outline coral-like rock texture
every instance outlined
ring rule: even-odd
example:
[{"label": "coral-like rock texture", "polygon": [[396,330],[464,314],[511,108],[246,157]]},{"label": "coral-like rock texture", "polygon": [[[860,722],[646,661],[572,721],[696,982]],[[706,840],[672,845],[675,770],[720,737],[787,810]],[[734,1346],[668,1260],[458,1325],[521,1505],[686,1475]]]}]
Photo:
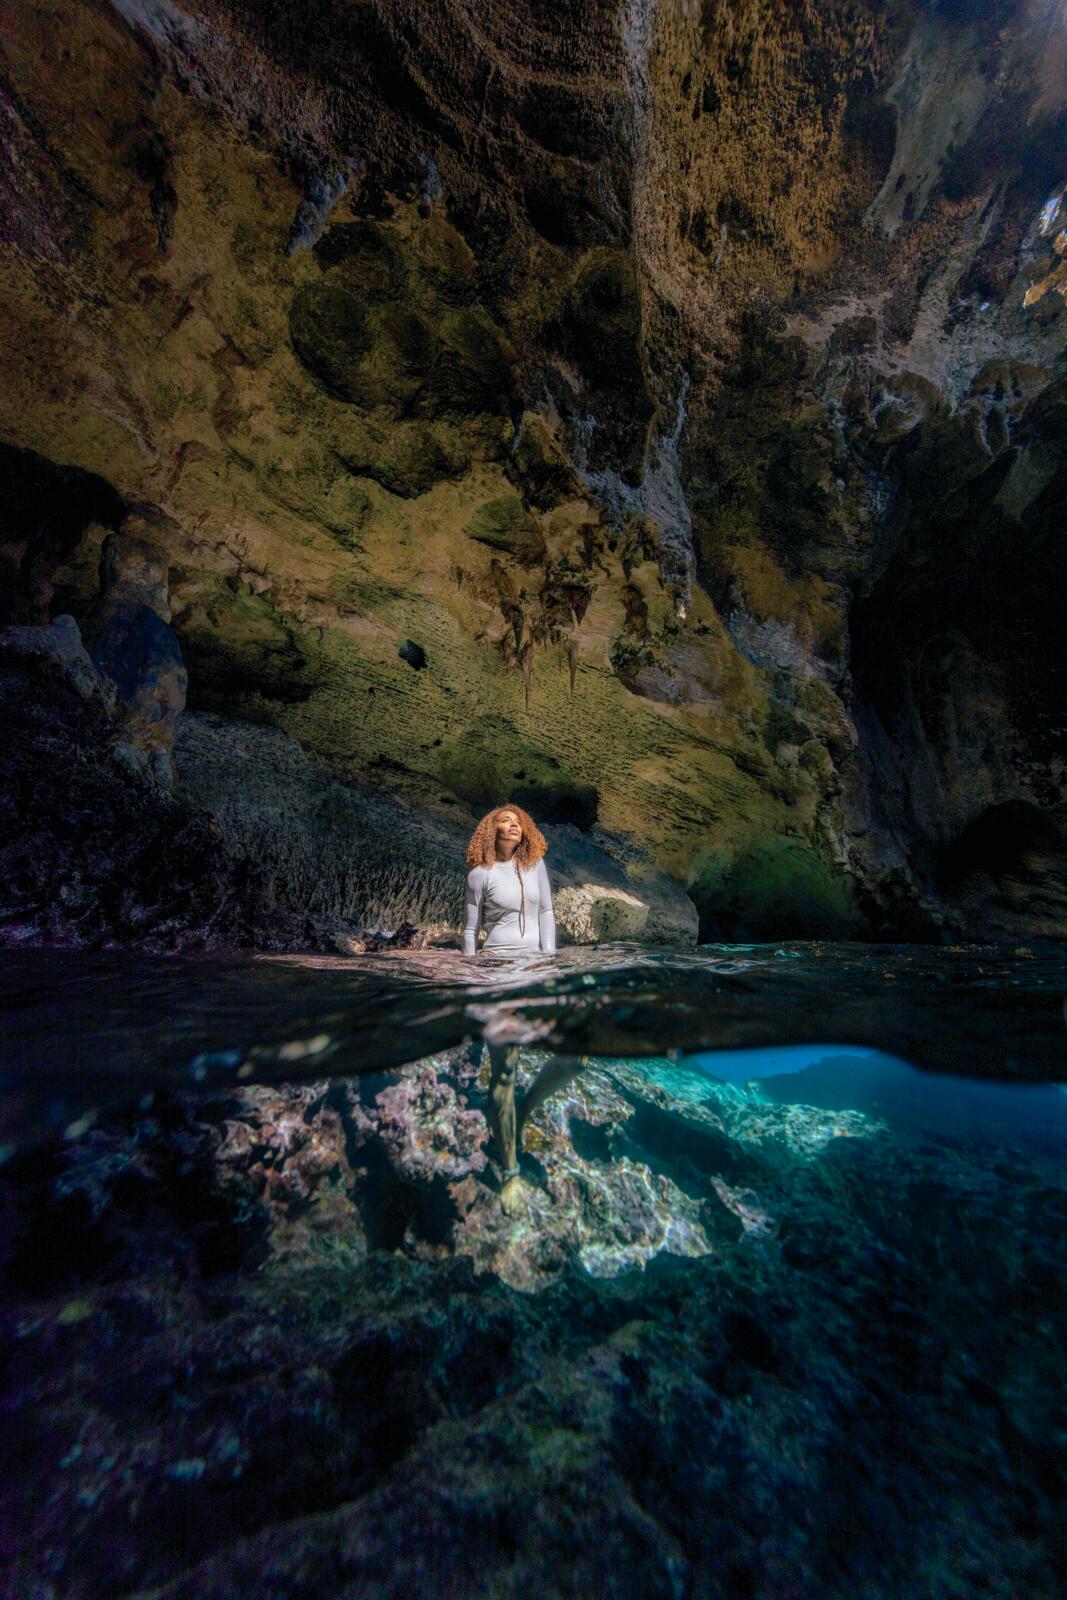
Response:
[{"label": "coral-like rock texture", "polygon": [[[526,1217],[503,1216],[475,1062],[461,1049],[421,1060],[385,1077],[172,1095],[15,1156],[0,1168],[0,1335],[14,1448],[0,1453],[10,1594],[232,1600],[267,1593],[317,1600],[510,1593],[827,1595],[961,1594],[1057,1600],[1062,1591],[1064,1251],[1067,1187],[1057,1153],[977,1145],[948,1130],[910,1133],[865,1113],[775,1101],[762,1084],[729,1085],[680,1062],[602,1059],[532,1114],[523,1156]],[[523,1051],[524,1082],[540,1063]]]},{"label": "coral-like rock texture", "polygon": [[[102,667],[100,549],[133,509],[161,570],[168,617],[137,601],[147,676],[170,675],[160,736],[127,740],[168,779],[173,716],[176,793],[206,805],[211,773],[182,751],[180,662],[190,709],[236,746],[287,739],[314,778],[296,809],[307,816],[332,783],[459,837],[482,810],[509,798],[609,855],[618,881],[592,869],[575,883],[574,937],[733,938],[1056,934],[1067,932],[1067,819],[1062,638],[1067,186],[1067,34],[1052,0],[765,0],[468,2],[401,0],[249,7],[232,0],[15,0],[3,40],[0,417],[6,623],[26,627],[73,615]],[[234,760],[225,805],[233,839],[258,856],[293,855],[281,818],[261,805],[262,768]],[[322,844],[288,878],[352,884],[339,913],[367,922],[371,878],[392,868],[376,835],[356,876]],[[396,919],[455,925],[459,905],[432,851],[426,875],[387,897]],[[650,909],[646,886],[690,898],[696,915]]]}]

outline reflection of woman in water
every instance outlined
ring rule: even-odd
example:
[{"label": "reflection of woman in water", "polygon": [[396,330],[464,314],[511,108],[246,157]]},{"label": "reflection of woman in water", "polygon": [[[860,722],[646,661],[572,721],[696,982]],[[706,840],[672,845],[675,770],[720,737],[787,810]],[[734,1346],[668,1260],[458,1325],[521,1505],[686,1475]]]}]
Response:
[{"label": "reflection of woman in water", "polygon": [[[529,952],[556,953],[556,933],[550,884],[544,862],[547,842],[526,811],[509,803],[488,813],[477,826],[467,849],[468,868],[463,953],[476,956],[479,925],[487,930],[482,955],[505,959]],[[532,1111],[579,1070],[585,1058],[553,1056],[530,1088],[517,1115],[514,1096],[518,1046],[490,1046],[489,1122],[504,1163],[501,1198],[505,1211],[513,1213],[521,1203],[518,1156],[522,1128]]]}]

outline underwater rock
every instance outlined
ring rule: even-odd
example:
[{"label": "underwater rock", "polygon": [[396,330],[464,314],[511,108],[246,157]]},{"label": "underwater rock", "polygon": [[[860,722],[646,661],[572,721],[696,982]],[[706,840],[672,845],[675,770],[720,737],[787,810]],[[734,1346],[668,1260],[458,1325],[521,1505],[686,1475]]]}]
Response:
[{"label": "underwater rock", "polygon": [[375,1095],[375,1109],[365,1123],[381,1142],[398,1177],[405,1182],[430,1183],[439,1178],[453,1180],[484,1169],[487,1160],[482,1148],[488,1133],[483,1115],[465,1108],[465,1097],[458,1097],[454,1088],[440,1078],[432,1064],[415,1070]]},{"label": "underwater rock", "polygon": [[[1059,1483],[1064,1465],[1062,1396],[1064,1187],[1062,1167],[1013,1152],[892,1134],[875,1121],[782,1104],[671,1062],[601,1061],[538,1110],[524,1159],[527,1217],[503,1219],[491,1165],[444,1183],[421,1158],[394,1169],[379,1141],[464,1126],[480,1065],[463,1049],[404,1068],[385,1091],[342,1084],[166,1096],[127,1119],[13,1158],[0,1169],[0,1323],[8,1412],[24,1444],[0,1465],[0,1488],[13,1510],[8,1569],[18,1592],[237,1597],[296,1585],[310,1598],[400,1594],[431,1575],[437,1593],[552,1585],[564,1562],[588,1594],[602,1592],[605,1554],[627,1561],[628,1585],[655,1597],[716,1592],[725,1559],[734,1591],[888,1597],[934,1582],[936,1591],[1052,1600],[1058,1591]],[[534,1051],[521,1064],[526,1081],[544,1059]]]},{"label": "underwater rock", "polygon": [[328,1084],[308,1084],[279,1091],[258,1087],[244,1088],[222,1111],[221,1137],[212,1138],[212,1163],[219,1194],[259,1235],[255,1258],[283,1265],[307,1265],[322,1260],[363,1259],[368,1248],[360,1211],[352,1192],[354,1178],[346,1149],[350,1132],[343,1101],[331,1100]]},{"label": "underwater rock", "polygon": [[[530,1292],[543,1288],[575,1262],[595,1276],[612,1276],[645,1264],[661,1252],[695,1258],[712,1250],[703,1226],[703,1205],[684,1193],[668,1177],[626,1157],[607,1161],[611,1135],[633,1114],[633,1105],[618,1094],[609,1075],[590,1065],[539,1108],[522,1130],[520,1164],[543,1175],[540,1182],[525,1182],[520,1216],[506,1216],[496,1193],[471,1175],[449,1185],[457,1216],[450,1248],[471,1259],[478,1273],[493,1273],[515,1288]],[[539,1052],[523,1050],[517,1076],[517,1105],[549,1058]],[[458,1053],[437,1060],[438,1071],[450,1069],[472,1089],[483,1080],[474,1076],[470,1057]],[[596,1132],[596,1151],[582,1151],[574,1125]]]}]

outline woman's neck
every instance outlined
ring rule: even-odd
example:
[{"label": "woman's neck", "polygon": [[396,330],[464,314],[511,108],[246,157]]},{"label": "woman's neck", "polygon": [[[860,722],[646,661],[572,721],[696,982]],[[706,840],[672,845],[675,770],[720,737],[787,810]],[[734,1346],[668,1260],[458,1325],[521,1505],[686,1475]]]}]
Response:
[{"label": "woman's neck", "polygon": [[497,860],[507,862],[512,860],[518,847],[514,844],[503,844],[498,842],[496,845],[496,854]]}]

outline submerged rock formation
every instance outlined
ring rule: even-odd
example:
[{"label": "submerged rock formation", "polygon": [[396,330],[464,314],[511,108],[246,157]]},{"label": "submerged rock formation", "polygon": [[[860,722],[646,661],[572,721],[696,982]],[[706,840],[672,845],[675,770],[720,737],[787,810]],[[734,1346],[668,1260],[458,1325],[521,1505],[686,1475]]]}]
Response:
[{"label": "submerged rock formation", "polygon": [[[507,797],[608,855],[577,874],[573,924],[600,937],[738,937],[1063,933],[1067,928],[1062,542],[1067,116],[1062,15],[1049,0],[657,4],[650,0],[512,6],[355,3],[250,10],[229,0],[79,6],[19,0],[4,39],[3,395],[6,621],[38,625],[67,612],[90,634],[101,546],[134,504],[154,508],[144,531],[165,580],[192,713],[240,746],[293,739],[303,754],[285,780],[302,816],[331,783],[420,820],[428,841],[461,836],[476,814]],[[177,794],[215,806],[224,829],[288,859],[293,842],[264,822],[259,768],[235,761],[224,804],[177,720]],[[446,922],[437,849],[389,904],[393,921]],[[644,916],[649,884],[664,905],[688,893],[697,913]],[[349,866],[319,843],[315,875],[342,883]],[[339,914],[367,922],[372,900],[356,880]],[[372,833],[361,885],[393,869]]]},{"label": "submerged rock formation", "polygon": [[235,1599],[262,1592],[306,1597],[618,1592],[678,1595],[983,1595],[1051,1600],[1060,1593],[1065,1438],[1062,1400],[1064,1184],[1062,1163],[941,1135],[910,1137],[862,1114],[789,1105],[663,1061],[602,1061],[532,1119],[526,1159],[530,1215],[509,1223],[486,1181],[484,1098],[461,1051],[380,1078],[172,1097],[15,1157],[0,1168],[0,1340],[15,1447],[0,1462],[11,1594]]}]

